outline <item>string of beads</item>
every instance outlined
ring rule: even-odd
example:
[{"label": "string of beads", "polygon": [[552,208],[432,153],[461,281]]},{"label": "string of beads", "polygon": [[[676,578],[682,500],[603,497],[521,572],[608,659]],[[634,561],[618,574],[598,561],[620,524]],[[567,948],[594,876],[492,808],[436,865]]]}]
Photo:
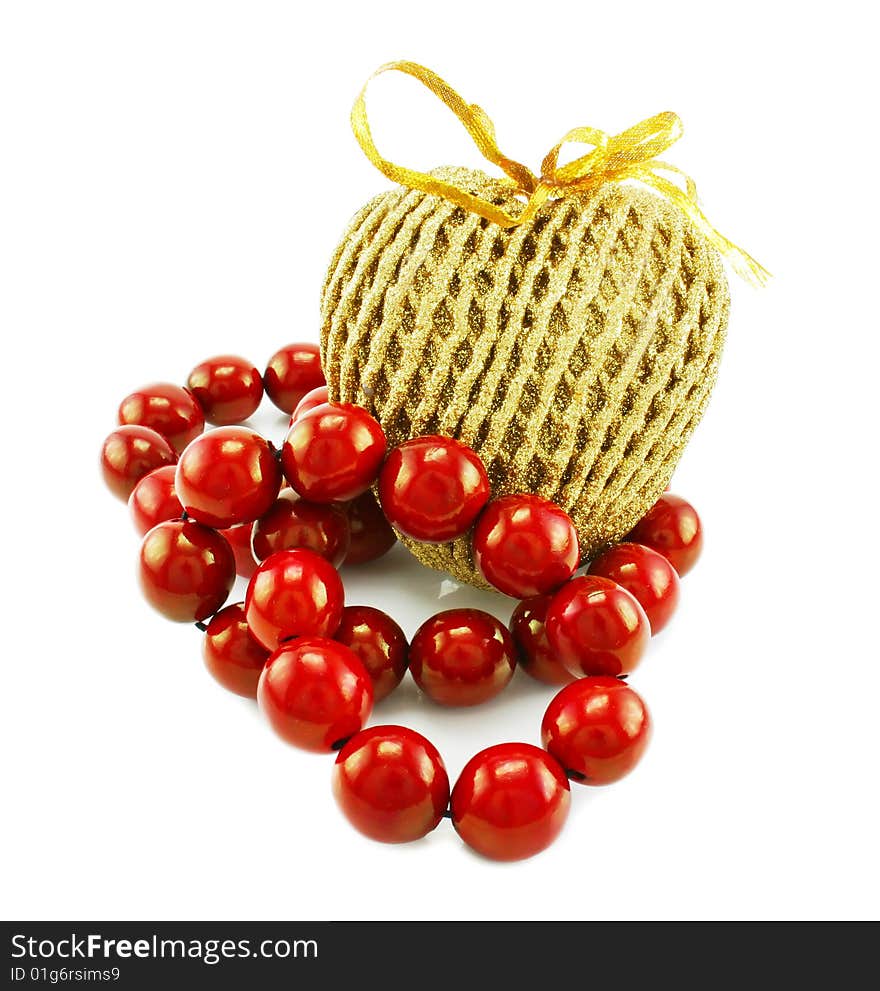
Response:
[{"label": "string of beads", "polygon": [[[411,437],[390,451],[381,425],[361,406],[330,401],[315,345],[294,344],[277,351],[263,373],[241,357],[222,355],[195,366],[185,387],[164,383],[143,387],[122,400],[118,425],[102,446],[102,468],[109,489],[128,501],[133,522],[143,539],[138,570],[146,600],[171,621],[194,623],[203,633],[203,659],[212,676],[229,691],[255,698],[270,727],[284,740],[305,750],[336,754],[332,785],[340,808],[357,829],[378,841],[401,842],[422,838],[448,816],[464,842],[487,857],[512,861],[540,852],[557,836],[569,812],[570,783],[605,785],[626,775],[642,757],[652,726],[645,702],[625,681],[676,609],[680,577],[696,562],[702,543],[700,520],[688,502],[666,492],[627,538],[583,566],[575,525],[558,505],[527,492],[493,499],[485,467],[476,452],[450,436]],[[401,627],[383,611],[365,605],[347,605],[339,567],[369,563],[388,551],[398,536],[435,544],[468,537],[481,575],[501,593],[519,599],[508,627],[482,609],[448,609],[425,620],[409,643]],[[403,726],[365,726],[375,705],[396,688],[408,670],[421,690],[440,706],[476,706],[500,693],[518,665],[531,676],[559,689],[542,718],[541,746],[509,742],[485,749],[470,760],[452,788],[440,753],[426,738]],[[264,393],[292,419],[281,448],[240,423],[257,410]],[[244,601],[226,605],[237,574],[249,579]]]}]

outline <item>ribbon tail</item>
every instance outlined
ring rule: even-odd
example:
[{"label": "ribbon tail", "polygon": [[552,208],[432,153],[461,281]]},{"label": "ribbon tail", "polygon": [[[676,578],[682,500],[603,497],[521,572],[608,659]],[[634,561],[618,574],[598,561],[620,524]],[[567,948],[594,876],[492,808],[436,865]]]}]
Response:
[{"label": "ribbon tail", "polygon": [[[688,191],[686,192],[673,182],[647,169],[639,171],[631,177],[652,187],[678,206],[688,217],[708,240],[727,260],[736,274],[753,285],[764,286],[771,277],[771,273],[749,254],[718,231],[711,223],[702,211],[696,201],[696,193],[692,182],[688,181]],[[680,173],[679,169],[654,162],[654,168],[658,165]]]}]

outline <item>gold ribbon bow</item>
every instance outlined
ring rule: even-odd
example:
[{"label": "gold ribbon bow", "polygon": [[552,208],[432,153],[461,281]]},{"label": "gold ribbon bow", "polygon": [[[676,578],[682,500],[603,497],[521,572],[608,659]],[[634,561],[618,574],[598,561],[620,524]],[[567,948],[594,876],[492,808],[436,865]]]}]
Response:
[{"label": "gold ribbon bow", "polygon": [[[729,261],[734,270],[746,280],[764,285],[770,274],[751,256],[716,230],[699,208],[695,182],[681,170],[657,158],[683,134],[682,122],[676,114],[663,111],[614,136],[594,128],[580,127],[572,129],[546,154],[538,177],[529,168],[504,155],[496,144],[494,124],[478,105],[469,104],[436,73],[414,62],[396,61],[381,66],[364,85],[351,111],[351,123],[355,136],[368,159],[391,181],[426,193],[438,195],[507,229],[530,221],[548,199],[588,191],[609,182],[634,180],[649,186],[676,205]],[[371,80],[379,74],[394,70],[410,75],[431,90],[460,120],[483,156],[508,175],[515,189],[529,198],[522,211],[514,215],[448,181],[395,164],[381,156],[371,135],[364,96]],[[567,143],[581,143],[593,150],[562,166],[557,163],[562,149]],[[684,184],[679,184],[661,173],[672,174]]]}]

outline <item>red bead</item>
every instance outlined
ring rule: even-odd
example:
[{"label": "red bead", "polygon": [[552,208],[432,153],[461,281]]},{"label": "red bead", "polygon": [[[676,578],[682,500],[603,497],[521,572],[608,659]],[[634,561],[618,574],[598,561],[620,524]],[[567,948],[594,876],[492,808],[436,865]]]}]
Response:
[{"label": "red bead", "polygon": [[650,623],[652,633],[656,634],[666,626],[675,610],[679,599],[679,577],[667,559],[652,549],[638,544],[620,543],[592,561],[589,567],[589,573],[605,577],[623,587],[633,595],[645,612]]},{"label": "red bead", "polygon": [[386,450],[386,438],[378,422],[363,408],[349,404],[325,404],[298,418],[290,429],[282,449],[282,464],[284,473],[291,485],[302,497],[317,502],[345,501],[354,499],[369,488],[376,478]]},{"label": "red bead", "polygon": [[310,343],[295,343],[282,348],[271,357],[263,376],[263,382],[266,393],[273,404],[287,414],[292,414],[297,405],[306,393],[325,384],[325,379],[321,366],[320,353],[317,345]]},{"label": "red bead", "polygon": [[246,697],[256,698],[258,680],[270,653],[253,636],[248,628],[242,602],[224,607],[209,622],[203,642],[203,658],[208,670],[218,683],[233,693]]},{"label": "red bead", "polygon": [[545,619],[551,595],[531,597],[520,602],[514,610],[509,625],[517,651],[519,666],[536,680],[553,685],[563,685],[573,681],[573,676],[562,664],[550,646],[546,632]]},{"label": "red bead", "polygon": [[174,484],[176,470],[174,465],[166,465],[149,473],[138,481],[129,498],[128,505],[136,530],[142,536],[159,523],[182,517],[182,507],[176,495]]},{"label": "red bead", "polygon": [[289,743],[311,751],[328,752],[360,731],[372,711],[373,696],[370,678],[357,656],[345,646],[321,637],[304,637],[282,645],[269,657],[259,680],[257,696],[260,708],[277,734]]},{"label": "red bead", "polygon": [[489,499],[490,492],[488,476],[481,460],[470,448],[451,438],[431,435],[406,441],[390,453],[379,475],[379,495],[383,511],[390,523],[406,536],[424,542],[442,542],[454,539],[466,533]]},{"label": "red bead", "polygon": [[407,668],[409,646],[405,635],[400,627],[390,616],[378,609],[367,606],[348,606],[343,609],[340,623],[333,638],[348,647],[360,658],[372,680],[374,691],[374,701],[378,702],[392,692],[403,678]]},{"label": "red bead", "polygon": [[189,375],[187,384],[190,391],[203,409],[205,417],[209,422],[219,425],[228,425],[240,423],[252,415],[260,405],[263,393],[262,377],[259,371],[252,363],[241,357],[233,355],[221,355],[207,359],[196,366]]},{"label": "red bead", "polygon": [[318,406],[329,403],[329,395],[327,385],[322,385],[306,393],[297,405],[292,414],[290,424],[300,417]]},{"label": "red bead", "polygon": [[494,860],[511,861],[529,857],[545,849],[558,835],[567,817],[570,804],[569,784],[560,765],[542,749],[525,743],[508,743],[494,746],[480,752],[466,765],[452,791],[451,810],[453,825],[464,842],[481,854]]},{"label": "red bead", "polygon": [[337,756],[333,772],[333,791],[340,808],[355,828],[372,839],[390,844],[418,840],[436,828],[447,808],[450,792],[448,776],[440,754],[430,742],[418,733],[400,726],[377,726],[360,732],[346,743]]},{"label": "red bead", "polygon": [[349,545],[349,524],[344,510],[334,505],[313,503],[299,498],[292,490],[284,490],[279,495],[274,504],[253,526],[253,553],[257,560],[262,561],[276,551],[299,547],[313,550],[336,566],[340,565],[344,559]]},{"label": "red bead", "polygon": [[344,563],[349,566],[370,562],[386,554],[397,541],[397,536],[389,524],[371,491],[367,491],[352,501],[345,503],[344,508],[348,516],[350,536],[350,544]]},{"label": "red bead", "polygon": [[628,536],[627,540],[651,548],[665,557],[672,565],[680,577],[689,572],[695,564],[702,550],[703,540],[701,521],[694,507],[687,501],[676,495],[664,493]]},{"label": "red bead", "polygon": [[175,520],[161,523],[148,532],[141,547],[139,574],[142,590],[149,603],[169,619],[180,622],[202,621],[217,611],[226,600],[235,580],[235,563],[232,550],[223,536],[215,531],[192,521]]},{"label": "red bead", "polygon": [[183,452],[178,463],[175,483],[178,496],[188,515],[207,526],[222,528],[253,521],[267,512],[277,497],[281,482],[281,472],[271,445],[254,431],[241,426],[227,426],[210,430],[195,441]]},{"label": "red bead", "polygon": [[413,638],[410,649],[410,670],[416,683],[434,701],[447,706],[470,706],[482,703],[499,693],[512,678],[515,667],[515,648],[509,630],[490,614],[477,609],[459,608],[438,613],[423,623]]},{"label": "red bead", "polygon": [[344,605],[344,589],[338,574],[331,564],[312,551],[304,549],[278,551],[265,560],[255,571],[248,586],[245,602],[247,622],[256,638],[269,649],[274,650],[286,639],[293,637],[332,637],[339,625]]},{"label": "red bead", "polygon": [[239,576],[250,579],[257,567],[258,563],[254,557],[251,544],[253,524],[247,523],[224,529],[220,531],[228,541],[234,553],[236,565],[236,571]]},{"label": "red bead", "polygon": [[651,631],[647,616],[633,595],[611,580],[593,575],[572,578],[553,596],[546,614],[547,637],[555,655],[564,666],[578,678],[588,675],[605,675],[614,676],[630,672],[638,665],[650,641]]},{"label": "red bead", "polygon": [[518,598],[525,598],[554,591],[573,574],[579,563],[579,545],[575,527],[566,513],[551,501],[534,495],[508,495],[492,501],[478,519],[474,533],[473,546],[476,563],[488,582],[503,593]]},{"label": "red bead", "polygon": [[155,383],[135,391],[125,398],[119,406],[118,416],[120,424],[137,424],[154,430],[167,439],[178,455],[193,439],[202,433],[205,423],[204,412],[190,392],[180,386],[168,383]]},{"label": "red bead", "polygon": [[583,678],[562,689],[553,699],[547,709],[542,722],[542,741],[549,752],[575,781],[588,785],[602,785],[617,781],[631,771],[646,748],[650,736],[651,726],[648,710],[638,694],[617,678],[602,676]]},{"label": "red bead", "polygon": [[127,500],[139,480],[159,467],[176,464],[177,455],[166,439],[152,429],[136,425],[118,427],[104,441],[101,454],[101,467],[106,486],[120,499]]}]

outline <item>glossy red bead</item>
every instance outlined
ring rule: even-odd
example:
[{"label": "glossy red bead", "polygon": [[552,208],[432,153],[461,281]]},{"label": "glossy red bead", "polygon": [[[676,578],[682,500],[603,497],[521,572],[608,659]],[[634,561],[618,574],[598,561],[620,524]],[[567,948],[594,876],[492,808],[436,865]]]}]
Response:
[{"label": "glossy red bead", "polygon": [[325,404],[298,418],[290,429],[282,449],[282,467],[290,485],[304,498],[317,502],[345,501],[354,499],[369,488],[377,477],[386,449],[385,435],[377,421],[363,408],[349,404]]},{"label": "glossy red bead", "polygon": [[270,654],[252,635],[247,625],[243,603],[237,603],[221,609],[209,622],[204,636],[202,649],[205,665],[217,682],[230,691],[244,697],[256,698],[258,679]]},{"label": "glossy red bead", "polygon": [[151,472],[139,480],[132,491],[128,503],[131,516],[138,533],[142,536],[159,523],[182,517],[183,509],[176,495],[174,483],[176,469],[174,465],[166,465]]},{"label": "glossy red bead", "polygon": [[316,388],[325,385],[325,378],[322,370],[319,349],[317,345],[310,343],[294,343],[279,349],[270,359],[263,375],[263,383],[266,394],[275,406],[288,414],[292,414],[297,405],[306,394]]},{"label": "glossy red bead", "polygon": [[611,580],[595,575],[586,575],[573,578],[559,589],[551,599],[545,619],[548,639],[555,657],[575,676],[594,675],[616,676],[630,672],[638,665],[650,641],[651,629],[646,614],[633,595]]},{"label": "glossy red bead", "polygon": [[414,636],[410,648],[410,670],[416,683],[434,701],[447,706],[472,706],[486,701],[500,692],[512,678],[515,668],[515,648],[509,630],[492,615],[477,609],[459,608],[438,613],[423,623]]},{"label": "glossy red bead", "polygon": [[166,439],[152,429],[136,425],[126,425],[118,428],[108,435],[103,444],[101,454],[101,467],[104,480],[110,491],[120,499],[128,500],[137,482],[152,471],[165,465],[174,465],[178,457]]},{"label": "glossy red bead", "polygon": [[648,711],[641,697],[622,681],[611,677],[585,677],[562,689],[553,699],[547,709],[542,724],[542,740],[547,750],[576,782],[591,785],[604,785],[618,780],[630,772],[642,756],[650,737],[651,723]]},{"label": "glossy red bead", "polygon": [[228,541],[233,551],[236,564],[236,571],[239,576],[250,579],[257,567],[258,563],[254,557],[251,544],[252,532],[254,524],[246,523],[227,528],[220,531]]},{"label": "glossy red bead", "polygon": [[696,563],[702,551],[703,538],[701,521],[694,507],[680,496],[665,492],[627,537],[628,541],[649,547],[664,556],[672,565],[680,577],[688,573]]},{"label": "glossy red bead", "polygon": [[276,552],[259,565],[249,582],[245,602],[246,617],[249,627],[260,642],[273,651],[285,640],[292,637],[332,637],[339,625],[344,605],[344,589],[338,574],[331,564],[314,552],[306,549],[295,549]]},{"label": "glossy red bead", "polygon": [[333,638],[348,647],[360,658],[372,680],[374,691],[374,701],[378,702],[392,692],[403,678],[407,668],[409,646],[405,635],[400,627],[390,616],[378,609],[367,606],[348,606],[343,609],[340,623]]},{"label": "glossy red bead", "polygon": [[648,547],[631,543],[620,543],[593,560],[589,567],[589,573],[606,577],[624,588],[632,594],[644,610],[650,623],[652,633],[656,634],[666,626],[675,611],[679,597],[679,579],[675,570],[666,558]]},{"label": "glossy red bead", "polygon": [[475,452],[465,445],[449,437],[432,435],[419,437],[406,441],[390,453],[380,472],[378,489],[382,509],[390,523],[400,532],[414,539],[425,542],[442,542],[454,539],[466,533],[489,499],[490,491],[488,476],[481,460]]},{"label": "glossy red bead", "polygon": [[519,603],[514,610],[509,624],[512,636],[517,649],[517,658],[520,667],[536,680],[552,685],[563,685],[572,681],[574,676],[563,665],[549,644],[545,623],[547,610],[552,596],[546,595],[528,598]]},{"label": "glossy red bead", "polygon": [[227,426],[210,430],[196,440],[183,452],[178,463],[175,483],[178,496],[188,516],[208,526],[222,528],[253,521],[269,510],[278,495],[281,482],[281,471],[271,445],[253,430],[239,426]]},{"label": "glossy red bead", "polygon": [[337,756],[333,772],[332,786],[337,803],[351,824],[369,838],[388,843],[401,843],[420,839],[436,828],[446,811],[450,794],[449,779],[440,754],[426,738],[402,726],[376,726],[358,733],[344,745]]},{"label": "glossy red bead", "polygon": [[260,562],[277,551],[299,547],[313,550],[336,566],[340,565],[345,558],[349,544],[349,525],[347,516],[343,508],[330,504],[320,504],[301,499],[290,489],[281,492],[273,505],[253,526],[253,554]]},{"label": "glossy red bead", "polygon": [[349,523],[350,541],[349,548],[344,561],[345,565],[357,565],[375,560],[387,553],[397,543],[397,536],[389,524],[371,491],[368,490],[354,500],[344,504]]},{"label": "glossy red bead", "polygon": [[118,417],[120,424],[137,424],[154,430],[165,438],[178,454],[204,430],[205,420],[203,410],[191,393],[178,385],[167,383],[155,383],[137,390],[125,398],[119,406]]},{"label": "glossy red bead", "polygon": [[187,386],[201,407],[207,420],[215,425],[228,425],[240,423],[250,417],[259,407],[263,393],[262,377],[258,369],[247,359],[234,355],[220,355],[208,359],[195,366],[188,377]]},{"label": "glossy red bead", "polygon": [[451,797],[452,822],[459,835],[472,849],[489,858],[504,861],[518,860],[535,855],[549,846],[562,829],[570,807],[570,788],[563,769],[549,754],[537,747],[524,743],[508,743],[494,746],[482,751],[468,762],[454,786]]},{"label": "glossy red bead", "polygon": [[192,622],[204,620],[218,610],[226,600],[235,580],[235,562],[232,550],[223,536],[215,531],[192,521],[175,520],[161,523],[148,532],[141,547],[139,567],[140,582],[144,595],[151,605],[168,618],[180,622]]},{"label": "glossy red bead", "polygon": [[329,403],[329,393],[326,385],[322,385],[306,393],[296,406],[291,416],[291,424],[301,416],[310,411],[318,406]]},{"label": "glossy red bead", "polygon": [[472,544],[476,562],[486,581],[505,594],[521,599],[550,592],[556,589],[574,573],[579,563],[579,547],[577,533],[569,516],[552,501],[533,495],[509,495],[491,501],[477,521]]},{"label": "glossy red bead", "polygon": [[328,752],[360,731],[371,713],[374,693],[369,676],[357,656],[343,645],[321,637],[304,637],[281,645],[269,658],[260,677],[257,695],[260,708],[277,734],[286,741],[301,748],[317,752]]}]

